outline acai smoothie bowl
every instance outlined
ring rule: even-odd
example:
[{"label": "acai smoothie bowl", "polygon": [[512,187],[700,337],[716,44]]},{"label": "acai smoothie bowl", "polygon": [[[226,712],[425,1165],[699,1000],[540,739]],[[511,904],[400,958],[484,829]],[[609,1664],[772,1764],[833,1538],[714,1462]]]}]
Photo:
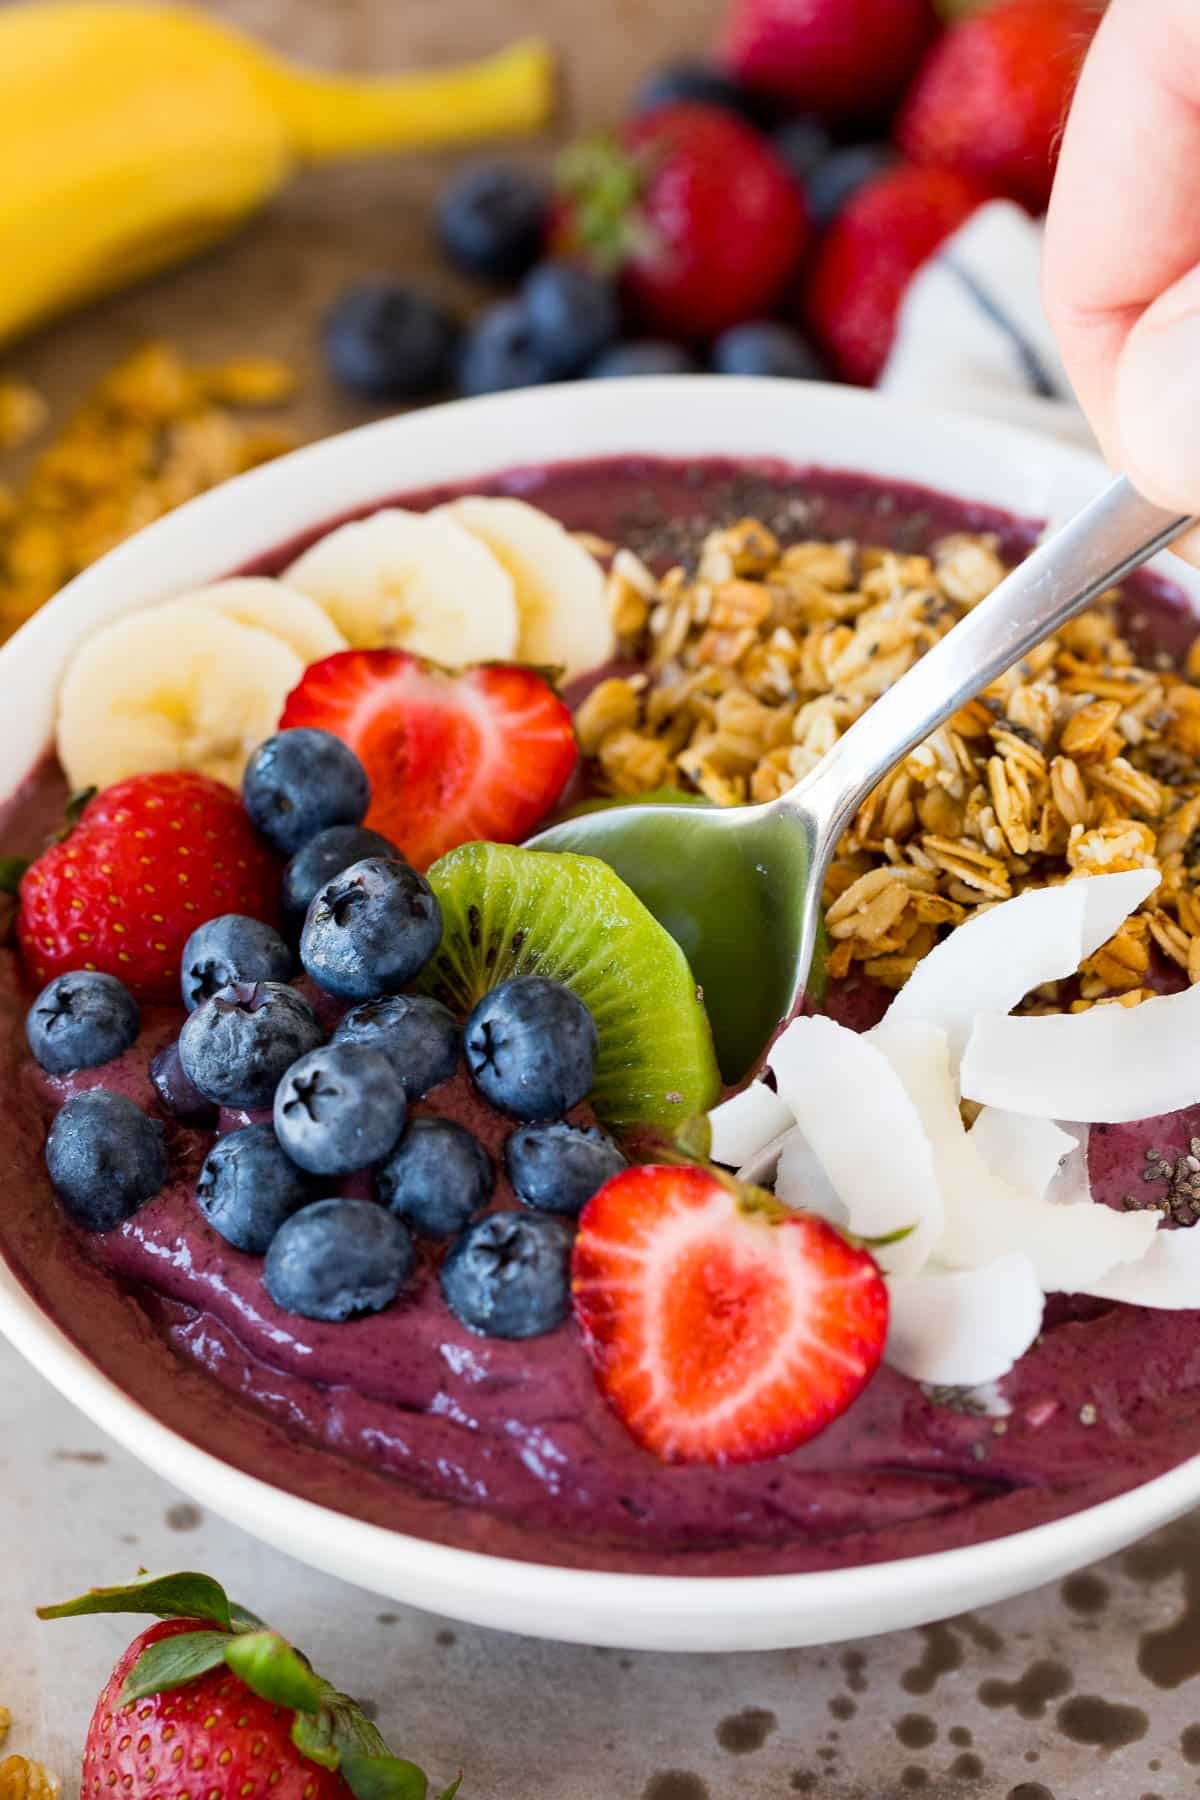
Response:
[{"label": "acai smoothie bowl", "polygon": [[0,654],[6,725],[0,843],[13,917],[0,957],[0,1051],[9,1103],[1,1130],[0,1325],[50,1378],[139,1456],[226,1514],[307,1559],[402,1598],[491,1624],[601,1642],[704,1648],[798,1643],[909,1623],[1034,1584],[1126,1541],[1200,1498],[1200,670],[1193,577],[1178,563],[1140,575],[1075,619],[908,756],[858,811],[826,881],[824,951],[804,1004],[751,1065],[718,1050],[687,954],[603,862],[529,843],[575,809],[668,795],[715,807],[773,798],[805,775],[876,698],[993,589],[1042,528],[1101,484],[1098,463],[1015,433],[818,386],[694,378],[512,395],[386,422],[306,450],[181,509],[79,577]]}]

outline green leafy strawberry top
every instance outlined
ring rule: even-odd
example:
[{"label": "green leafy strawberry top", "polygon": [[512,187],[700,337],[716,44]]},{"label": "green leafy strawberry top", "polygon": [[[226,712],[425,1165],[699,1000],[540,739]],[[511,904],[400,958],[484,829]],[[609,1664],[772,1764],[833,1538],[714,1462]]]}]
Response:
[{"label": "green leafy strawberry top", "polygon": [[[229,1599],[219,1583],[203,1573],[183,1572],[164,1576],[144,1576],[125,1586],[93,1589],[73,1600],[37,1609],[39,1618],[50,1620],[92,1614],[135,1614],[194,1621],[196,1628],[150,1644],[127,1674],[121,1698],[130,1702],[174,1689],[224,1664],[258,1697],[296,1713],[290,1736],[299,1753],[323,1768],[340,1772],[357,1800],[428,1800],[428,1778],[416,1763],[392,1755],[381,1734],[352,1699],[315,1672],[304,1656],[249,1611]],[[454,1800],[461,1776],[437,1796],[437,1800]]]}]

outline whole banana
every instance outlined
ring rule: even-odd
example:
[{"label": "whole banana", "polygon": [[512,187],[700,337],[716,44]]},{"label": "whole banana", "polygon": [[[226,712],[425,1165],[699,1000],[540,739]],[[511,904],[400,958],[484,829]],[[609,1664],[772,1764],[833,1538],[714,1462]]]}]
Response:
[{"label": "whole banana", "polygon": [[521,42],[486,60],[452,69],[372,81],[317,75],[275,59],[246,37],[192,9],[116,0],[32,0],[0,7],[0,159],[7,173],[0,187],[0,342],[35,323],[182,259],[222,237],[276,191],[298,163],[458,141],[537,128],[552,110],[553,72],[549,50],[537,41]]}]

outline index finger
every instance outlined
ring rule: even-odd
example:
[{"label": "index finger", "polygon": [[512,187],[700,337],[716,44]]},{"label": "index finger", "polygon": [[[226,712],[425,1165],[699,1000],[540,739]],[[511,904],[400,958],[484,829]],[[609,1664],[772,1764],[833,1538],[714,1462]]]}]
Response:
[{"label": "index finger", "polygon": [[1075,389],[1105,449],[1115,454],[1114,389],[1117,360],[1129,332],[1148,305],[1200,261],[1200,9],[1193,0],[1112,0],[1084,66],[1065,134],[1047,225],[1044,262],[1044,288],[1047,310]]}]

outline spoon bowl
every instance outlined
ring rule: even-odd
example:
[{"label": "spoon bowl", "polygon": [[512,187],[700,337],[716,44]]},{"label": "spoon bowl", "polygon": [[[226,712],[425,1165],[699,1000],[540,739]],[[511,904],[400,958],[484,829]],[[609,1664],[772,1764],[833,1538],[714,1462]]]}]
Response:
[{"label": "spoon bowl", "polygon": [[702,989],[724,1078],[736,1083],[755,1067],[778,1026],[795,1012],[808,986],[820,935],[823,881],[842,834],[867,795],[914,747],[1057,628],[1171,542],[1195,521],[1149,504],[1125,479],[1118,479],[1037,548],[849,728],[808,776],[770,803],[727,808],[655,803],[600,808],[555,825],[530,841],[533,848],[590,854],[608,863],[680,944]]},{"label": "spoon bowl", "polygon": [[815,820],[805,813],[785,812],[775,802],[732,808],[662,804],[622,805],[578,816],[537,836],[532,847],[580,852],[606,861],[637,895],[682,948],[703,995],[725,1081],[737,1082],[754,1066],[781,1019],[788,1017],[810,973],[819,925],[821,874],[810,880],[820,845]]}]

